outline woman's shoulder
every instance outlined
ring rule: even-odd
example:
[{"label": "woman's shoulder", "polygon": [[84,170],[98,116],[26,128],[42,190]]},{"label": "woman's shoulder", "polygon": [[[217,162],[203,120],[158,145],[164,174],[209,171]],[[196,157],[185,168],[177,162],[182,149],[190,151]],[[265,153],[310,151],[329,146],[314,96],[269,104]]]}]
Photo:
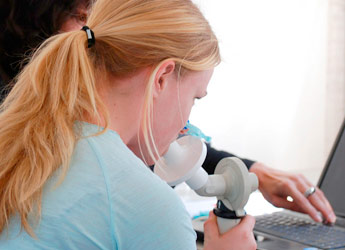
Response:
[{"label": "woman's shoulder", "polygon": [[112,233],[116,241],[120,248],[129,249],[195,249],[195,244],[196,236],[191,224],[191,220],[181,200],[173,189],[156,175],[138,158],[127,148],[116,133],[111,130],[100,136],[88,138],[88,142],[99,157],[101,166],[106,184],[111,213]]},{"label": "woman's shoulder", "polygon": [[192,249],[195,244],[195,233],[192,228],[190,218],[182,202],[174,190],[157,176],[137,157],[128,148],[122,141],[118,134],[113,131],[108,131],[98,136],[88,137],[81,140],[76,153],[81,152],[84,154],[93,154],[92,158],[96,160],[104,181],[106,195],[109,202],[109,212],[113,237],[119,248],[132,249]]}]

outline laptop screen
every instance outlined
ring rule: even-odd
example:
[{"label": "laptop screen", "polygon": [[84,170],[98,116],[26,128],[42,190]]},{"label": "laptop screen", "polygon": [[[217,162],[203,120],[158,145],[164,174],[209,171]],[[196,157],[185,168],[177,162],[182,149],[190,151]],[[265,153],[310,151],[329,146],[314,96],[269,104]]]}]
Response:
[{"label": "laptop screen", "polygon": [[322,176],[319,183],[320,190],[321,189],[330,202],[337,216],[345,217],[345,125],[345,121],[344,121],[337,138],[332,151],[329,158]]}]

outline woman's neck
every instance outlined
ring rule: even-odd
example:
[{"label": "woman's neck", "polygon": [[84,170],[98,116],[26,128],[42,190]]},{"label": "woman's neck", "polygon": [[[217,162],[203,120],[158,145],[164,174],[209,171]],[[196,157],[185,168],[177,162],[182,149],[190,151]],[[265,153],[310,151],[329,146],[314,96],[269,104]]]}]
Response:
[{"label": "woman's neck", "polygon": [[[117,132],[125,144],[136,144],[140,127],[141,114],[145,96],[144,95],[150,71],[148,68],[139,71],[127,77],[115,78],[117,77],[111,77],[107,80],[103,80],[98,89],[98,92],[109,114],[109,128]],[[88,122],[94,123],[96,119],[92,119]]]}]

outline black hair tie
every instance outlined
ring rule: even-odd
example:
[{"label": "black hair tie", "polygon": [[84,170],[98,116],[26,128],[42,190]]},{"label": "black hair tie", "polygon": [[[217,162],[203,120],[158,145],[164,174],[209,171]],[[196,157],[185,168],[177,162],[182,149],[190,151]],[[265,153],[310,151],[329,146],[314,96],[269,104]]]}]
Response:
[{"label": "black hair tie", "polygon": [[81,30],[84,30],[86,32],[88,41],[88,48],[92,47],[95,43],[95,39],[94,32],[87,26],[83,26]]}]

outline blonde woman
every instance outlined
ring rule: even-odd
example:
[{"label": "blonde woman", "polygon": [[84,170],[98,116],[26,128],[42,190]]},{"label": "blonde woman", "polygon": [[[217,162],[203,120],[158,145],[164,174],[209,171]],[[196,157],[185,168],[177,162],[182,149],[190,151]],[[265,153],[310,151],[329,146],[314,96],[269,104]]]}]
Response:
[{"label": "blonde woman", "polygon": [[[206,89],[213,70],[220,60],[217,40],[207,22],[190,0],[98,0],[93,7],[86,26],[81,30],[64,33],[53,37],[43,44],[17,78],[15,85],[1,106],[0,121],[0,249],[195,249],[195,235],[188,215],[175,192],[146,167],[164,153],[186,123],[195,98],[201,98],[206,95]],[[205,249],[255,249],[255,242],[251,232],[254,224],[254,219],[248,216],[236,227],[224,235],[219,235],[215,218],[212,213],[205,226]]]},{"label": "blonde woman", "polygon": [[[61,1],[49,0],[42,1],[2,0],[0,3],[0,7],[3,11],[0,12],[0,27],[4,27],[4,32],[0,33],[0,103],[9,91],[12,85],[9,81],[9,76],[17,75],[20,69],[24,64],[19,60],[23,59],[23,54],[30,48],[35,48],[48,37],[54,34],[75,30],[80,30],[85,23],[87,16],[87,7],[91,2],[88,0],[65,0]],[[313,186],[304,176],[298,175],[272,169],[259,162],[255,162],[247,159],[241,158],[251,172],[254,172],[258,177],[260,184],[259,189],[267,200],[276,206],[285,208],[309,214],[315,221],[319,222],[334,223],[336,218],[333,210],[327,199],[319,189],[315,186],[315,193],[307,198],[303,194]],[[203,166],[209,174],[213,174],[216,166],[221,159],[225,157],[234,156],[233,154],[216,149],[207,144],[207,154]],[[293,202],[288,201],[286,197],[293,197]]]}]

